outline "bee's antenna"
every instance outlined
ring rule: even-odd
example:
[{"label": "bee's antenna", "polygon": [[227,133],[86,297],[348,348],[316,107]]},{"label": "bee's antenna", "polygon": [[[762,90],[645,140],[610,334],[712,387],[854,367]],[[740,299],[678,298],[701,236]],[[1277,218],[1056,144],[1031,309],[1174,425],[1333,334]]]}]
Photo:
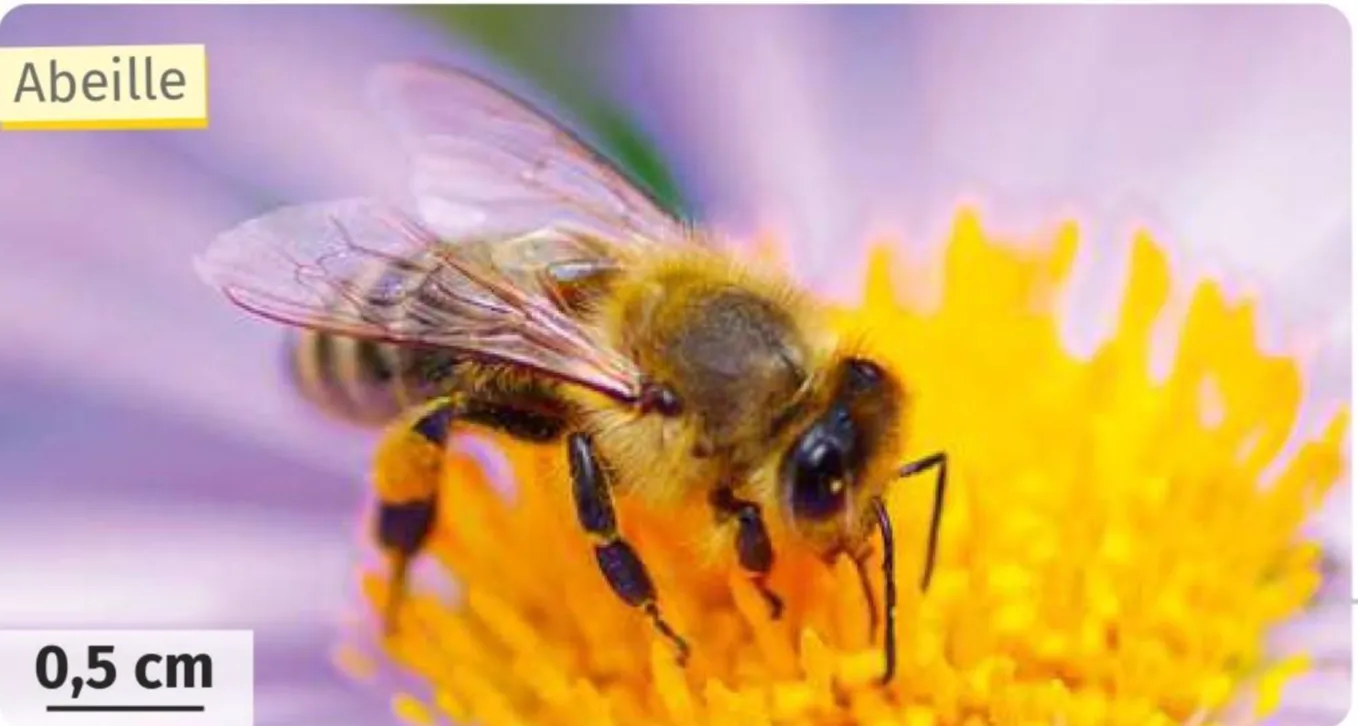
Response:
[{"label": "bee's antenna", "polygon": [[884,620],[885,624],[884,641],[885,670],[881,680],[882,685],[888,684],[893,679],[896,663],[895,616],[896,594],[894,564],[894,537],[888,511],[882,499],[877,497],[873,501],[873,509],[876,516],[883,541],[884,609]]},{"label": "bee's antenna", "polygon": [[897,474],[903,478],[919,474],[937,466],[938,471],[935,486],[934,506],[932,512],[925,564],[921,584],[921,591],[927,591],[934,568],[938,537],[945,498],[947,478],[947,455],[943,451],[905,465]]},{"label": "bee's antenna", "polygon": [[[873,499],[872,506],[883,539],[884,611],[885,630],[884,641],[885,671],[880,683],[886,685],[893,679],[896,664],[895,621],[896,592],[894,566],[894,536],[889,514],[882,497]],[[938,472],[924,569],[921,582],[921,591],[927,591],[933,572],[946,488],[947,472],[947,460],[946,453],[941,452],[905,465],[898,472],[899,477],[909,477],[937,467]]]}]

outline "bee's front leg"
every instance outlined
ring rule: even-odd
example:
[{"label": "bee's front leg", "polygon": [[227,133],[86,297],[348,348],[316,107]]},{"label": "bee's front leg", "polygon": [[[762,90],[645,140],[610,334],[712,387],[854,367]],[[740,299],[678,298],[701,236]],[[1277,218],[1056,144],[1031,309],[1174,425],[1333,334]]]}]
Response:
[{"label": "bee's front leg", "polygon": [[617,596],[630,606],[641,608],[651,619],[655,628],[675,646],[680,664],[687,662],[689,646],[662,617],[657,602],[656,591],[646,567],[632,546],[622,538],[618,528],[612,497],[612,490],[607,473],[589,436],[583,433],[574,433],[567,438],[568,457],[578,518],[582,527],[597,540],[594,547],[598,565],[608,583]]},{"label": "bee's front leg", "polygon": [[774,555],[770,539],[759,508],[755,503],[738,499],[727,486],[714,490],[710,499],[719,521],[727,521],[732,518],[736,519],[737,527],[735,542],[738,560],[742,568],[752,573],[754,583],[768,605],[771,619],[779,619],[783,611],[783,600],[767,586],[767,579],[774,562]]}]

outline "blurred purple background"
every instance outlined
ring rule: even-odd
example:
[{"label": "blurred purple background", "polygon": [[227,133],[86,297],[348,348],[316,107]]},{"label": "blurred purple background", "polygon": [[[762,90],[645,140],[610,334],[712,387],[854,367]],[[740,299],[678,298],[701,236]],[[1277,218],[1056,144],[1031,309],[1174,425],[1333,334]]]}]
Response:
[{"label": "blurred purple background", "polygon": [[[281,374],[279,330],[240,315],[194,276],[189,261],[215,233],[274,204],[401,189],[404,173],[390,140],[362,109],[361,80],[372,63],[424,57],[478,67],[563,113],[588,120],[622,119],[646,139],[697,215],[737,235],[772,227],[787,236],[798,274],[829,295],[852,295],[869,235],[891,231],[916,248],[937,245],[959,200],[978,202],[991,229],[1028,237],[1071,215],[1083,221],[1092,249],[1080,265],[1068,329],[1074,347],[1087,350],[1108,323],[1109,301],[1134,225],[1150,225],[1185,275],[1211,273],[1262,296],[1268,345],[1306,355],[1310,384],[1305,432],[1350,395],[1350,32],[1339,11],[1324,7],[615,8],[586,11],[498,8],[478,15],[348,7],[29,7],[0,21],[0,45],[207,43],[211,72],[210,129],[178,132],[0,133],[0,616],[0,626],[243,626],[257,629],[259,724],[388,723],[383,693],[352,688],[327,665],[337,621],[353,603],[351,576],[370,437],[323,421],[295,401]],[[1284,636],[1328,648],[1328,668],[1297,692],[1280,721],[1333,723],[1348,706],[1348,487],[1314,526],[1343,567],[1321,619],[1298,624]],[[533,60],[534,33],[562,56]],[[591,130],[608,140],[618,131],[601,124]]]}]

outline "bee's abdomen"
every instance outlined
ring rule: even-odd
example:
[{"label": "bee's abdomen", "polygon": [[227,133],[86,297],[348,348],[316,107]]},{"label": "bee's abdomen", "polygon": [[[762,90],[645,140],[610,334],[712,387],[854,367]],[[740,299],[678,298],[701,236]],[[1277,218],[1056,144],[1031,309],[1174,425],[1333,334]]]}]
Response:
[{"label": "bee's abdomen", "polygon": [[360,425],[383,425],[408,408],[428,400],[440,393],[441,378],[451,363],[433,359],[442,355],[432,351],[415,351],[387,344],[310,330],[301,330],[294,333],[288,344],[289,369],[295,384],[305,399],[330,414]]}]

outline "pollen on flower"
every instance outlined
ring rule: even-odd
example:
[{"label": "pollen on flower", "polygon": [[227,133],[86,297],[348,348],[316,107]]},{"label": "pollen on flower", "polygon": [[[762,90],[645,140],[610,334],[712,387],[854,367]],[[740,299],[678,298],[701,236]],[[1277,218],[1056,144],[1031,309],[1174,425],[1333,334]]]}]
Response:
[{"label": "pollen on flower", "polygon": [[[1300,526],[1342,474],[1346,412],[1264,478],[1294,428],[1303,384],[1295,361],[1259,351],[1250,303],[1231,303],[1213,282],[1196,286],[1167,378],[1150,374],[1151,335],[1174,283],[1165,258],[1152,239],[1137,238],[1115,334],[1090,357],[1078,358],[1062,347],[1056,309],[1079,243],[1072,226],[1041,250],[1006,247],[986,238],[974,216],[962,214],[946,250],[939,303],[925,313],[904,301],[911,280],[939,272],[896,264],[884,251],[873,257],[862,304],[839,312],[845,327],[864,331],[913,391],[908,447],[917,454],[948,451],[951,479],[934,581],[927,595],[916,591],[928,520],[930,487],[903,483],[891,494],[900,584],[898,674],[887,689],[876,684],[883,662],[852,563],[826,564],[782,542],[771,584],[787,601],[783,619],[773,622],[757,590],[728,563],[697,567],[692,527],[707,511],[650,511],[623,499],[618,505],[623,530],[649,565],[668,618],[695,649],[684,669],[641,613],[625,606],[610,592],[575,521],[561,452],[504,441],[516,486],[508,497],[467,455],[453,453],[439,526],[428,555],[461,584],[454,599],[414,587],[397,633],[377,647],[419,685],[393,697],[393,710],[408,723],[555,724],[858,724],[923,726],[1001,724],[1211,724],[1224,704],[1246,698],[1267,710],[1306,657],[1265,651],[1267,630],[1304,610],[1321,582],[1319,548],[1301,537]],[[365,573],[364,592],[375,615],[383,612],[387,596],[385,571]],[[364,660],[346,649],[349,671]]]}]

